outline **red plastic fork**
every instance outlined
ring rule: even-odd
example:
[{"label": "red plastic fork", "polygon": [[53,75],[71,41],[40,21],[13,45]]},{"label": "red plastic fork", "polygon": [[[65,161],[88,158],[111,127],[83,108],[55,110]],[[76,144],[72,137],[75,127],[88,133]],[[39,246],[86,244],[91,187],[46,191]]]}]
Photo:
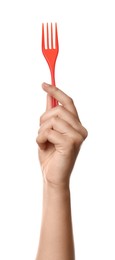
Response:
[{"label": "red plastic fork", "polygon": [[[42,52],[48,64],[50,70],[51,76],[51,84],[54,86],[56,86],[55,81],[55,66],[58,53],[59,50],[58,37],[57,25],[55,22],[55,43],[54,45],[53,38],[53,29],[52,22],[50,26],[51,32],[51,47],[50,49],[49,34],[49,27],[47,22],[46,27],[46,41],[45,40],[44,25],[43,23],[42,26]],[[58,105],[58,101],[52,97],[52,107],[54,107]],[[45,42],[46,42],[46,48],[45,46]]]}]

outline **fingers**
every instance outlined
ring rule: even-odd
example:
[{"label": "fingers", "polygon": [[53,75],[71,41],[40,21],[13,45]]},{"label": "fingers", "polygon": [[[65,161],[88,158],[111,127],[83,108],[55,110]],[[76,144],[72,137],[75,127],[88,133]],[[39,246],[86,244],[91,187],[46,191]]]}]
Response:
[{"label": "fingers", "polygon": [[64,147],[63,146],[65,142],[65,138],[63,138],[62,134],[59,133],[54,130],[48,128],[46,129],[40,133],[39,134],[36,139],[36,141],[39,146],[41,150],[45,150],[47,142],[49,142],[55,146],[58,145],[56,146],[60,145],[60,147]]},{"label": "fingers", "polygon": [[[79,133],[74,131],[69,132],[69,134],[68,135],[60,133],[59,132],[55,130],[50,128],[47,128],[43,130],[45,131],[41,131],[36,139],[36,141],[39,146],[41,150],[45,150],[47,145],[47,142],[49,142],[54,145],[56,150],[60,153],[63,152],[63,154],[67,154],[74,149],[74,152],[78,150],[80,147],[84,139],[83,138]],[[56,129],[56,126],[55,127]]]},{"label": "fingers", "polygon": [[[59,103],[63,105],[63,107],[64,107],[78,118],[78,119],[80,122],[78,114],[73,101],[71,98],[72,97],[70,97],[62,91],[56,87],[52,87],[51,85],[44,83],[43,82],[42,86],[44,90],[45,91],[46,91],[48,95],[53,97],[58,100]],[[48,102],[47,109],[51,106],[50,105]]]},{"label": "fingers", "polygon": [[52,107],[52,100],[51,96],[47,94],[46,108],[46,111],[50,110]]},{"label": "fingers", "polygon": [[[45,121],[45,123],[41,125],[41,126],[38,132],[39,133],[46,130],[47,129],[51,129],[55,130],[60,133],[64,135],[70,135],[68,136],[72,137],[76,131],[70,124],[63,120],[58,117],[53,117],[49,119],[50,120]],[[80,130],[78,131],[77,132],[82,135]]]},{"label": "fingers", "polygon": [[[66,146],[67,148],[67,144],[69,141],[68,148],[69,151],[70,147],[70,141],[72,146],[78,148],[84,140],[86,137],[82,131],[82,134],[79,128],[79,131],[76,131],[70,124],[63,120],[58,117],[53,117],[43,123],[38,131],[38,135],[37,142],[42,150],[46,148],[44,146],[47,141],[49,141],[56,146],[57,145],[61,147],[64,146],[64,147]],[[52,132],[54,137],[55,136],[55,139],[50,136],[50,135]],[[51,131],[49,130],[53,130],[53,132]],[[58,138],[56,138],[57,135]],[[58,135],[55,134],[57,133]],[[66,141],[65,139],[66,137]]]},{"label": "fingers", "polygon": [[85,129],[74,115],[65,109],[61,106],[58,106],[54,108],[50,110],[49,110],[42,115],[40,119],[40,124],[41,124],[43,128],[44,126],[45,121],[47,126],[48,125],[49,125],[51,120],[55,120],[55,118],[58,119],[56,118],[62,119],[57,123],[61,123],[63,121],[67,124],[68,122],[68,125],[71,125],[73,129],[77,130],[83,137],[84,138],[88,137],[87,136],[87,130]]},{"label": "fingers", "polygon": [[53,117],[51,118],[49,119],[51,120],[47,120],[44,124],[43,123],[38,132],[40,135],[40,133],[43,132],[47,131],[47,129],[52,129],[61,134],[64,136],[67,136],[74,140],[74,138],[76,143],[77,137],[78,136],[82,136],[80,137],[79,137],[81,142],[86,138],[86,134],[85,136],[84,133],[80,130],[82,129],[77,129],[77,131],[68,123],[65,121],[57,117]]},{"label": "fingers", "polygon": [[[42,84],[43,89],[47,92],[47,99],[46,112],[41,116],[40,121],[40,128],[38,132],[38,136],[36,139],[36,141],[41,149],[45,150],[46,148],[47,142],[48,142],[54,145],[56,149],[65,149],[66,152],[70,150],[71,148],[69,147],[75,147],[78,149],[84,140],[87,136],[87,131],[82,125],[80,122],[77,111],[71,98],[59,89],[56,87],[52,87],[52,86],[45,83]],[[61,105],[56,106],[58,107],[52,108],[51,96],[52,97],[53,97],[58,100],[58,101]]]}]

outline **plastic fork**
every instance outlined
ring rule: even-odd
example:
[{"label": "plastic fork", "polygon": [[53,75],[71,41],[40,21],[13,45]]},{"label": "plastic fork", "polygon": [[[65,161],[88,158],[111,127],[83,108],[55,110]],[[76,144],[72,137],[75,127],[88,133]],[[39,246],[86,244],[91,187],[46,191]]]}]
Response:
[{"label": "plastic fork", "polygon": [[[48,64],[50,70],[51,76],[51,84],[54,86],[56,86],[55,81],[55,66],[58,53],[59,49],[58,38],[57,23],[55,23],[55,42],[54,44],[53,37],[53,26],[51,22],[50,27],[50,31],[51,29],[50,38],[49,35],[49,27],[47,22],[46,27],[46,37],[45,39],[44,25],[42,22],[42,52]],[[58,101],[52,97],[52,107],[54,107],[58,105]],[[46,46],[45,44],[46,42]]]}]

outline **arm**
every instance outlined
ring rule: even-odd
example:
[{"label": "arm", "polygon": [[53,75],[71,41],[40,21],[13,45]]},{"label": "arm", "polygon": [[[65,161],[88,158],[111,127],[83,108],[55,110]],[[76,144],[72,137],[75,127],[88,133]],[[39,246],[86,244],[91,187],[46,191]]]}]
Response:
[{"label": "arm", "polygon": [[44,184],[43,206],[43,215],[42,220],[41,233],[39,247],[38,251],[37,260],[46,260],[44,259],[51,260],[62,260],[74,260],[74,249],[73,244],[72,229],[71,220],[70,199],[70,195],[69,188],[54,188],[47,184]]},{"label": "arm", "polygon": [[[36,140],[39,146],[39,158],[41,165],[43,176],[43,207],[41,228],[39,245],[36,260],[74,260],[75,258],[73,237],[72,230],[71,210],[69,182],[71,173],[76,159],[80,149],[81,144],[87,135],[87,131],[81,124],[78,115],[77,111],[71,98],[69,97],[59,89],[43,84],[43,89],[48,93],[46,112],[42,116],[40,120],[40,128],[38,134],[38,136]],[[57,99],[61,105],[51,109],[51,96]]]}]

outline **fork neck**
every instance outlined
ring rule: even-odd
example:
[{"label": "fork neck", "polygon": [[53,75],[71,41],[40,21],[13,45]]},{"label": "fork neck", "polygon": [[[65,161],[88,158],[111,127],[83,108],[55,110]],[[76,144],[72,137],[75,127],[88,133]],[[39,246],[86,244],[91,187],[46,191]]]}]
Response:
[{"label": "fork neck", "polygon": [[54,68],[50,68],[51,76],[51,83],[54,87],[56,85],[55,80],[55,66]]}]

